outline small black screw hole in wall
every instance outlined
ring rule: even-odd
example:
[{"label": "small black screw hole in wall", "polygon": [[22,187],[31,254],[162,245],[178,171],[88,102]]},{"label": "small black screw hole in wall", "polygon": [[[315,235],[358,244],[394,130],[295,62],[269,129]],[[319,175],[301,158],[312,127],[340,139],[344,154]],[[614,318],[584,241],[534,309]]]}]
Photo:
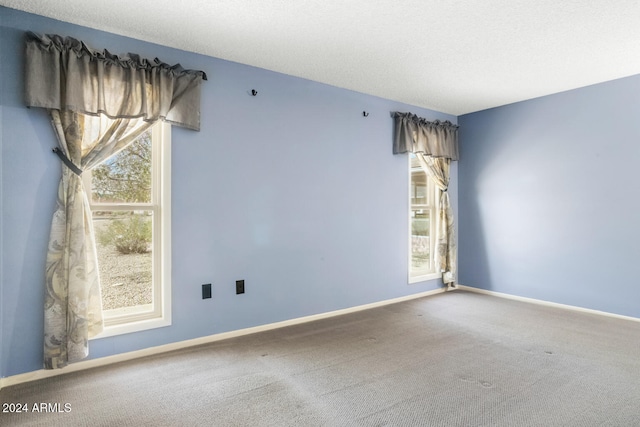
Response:
[{"label": "small black screw hole in wall", "polygon": [[203,284],[202,287],[202,299],[208,299],[212,297],[211,284]]},{"label": "small black screw hole in wall", "polygon": [[236,294],[244,294],[245,292],[244,284],[244,280],[237,280],[236,283]]}]

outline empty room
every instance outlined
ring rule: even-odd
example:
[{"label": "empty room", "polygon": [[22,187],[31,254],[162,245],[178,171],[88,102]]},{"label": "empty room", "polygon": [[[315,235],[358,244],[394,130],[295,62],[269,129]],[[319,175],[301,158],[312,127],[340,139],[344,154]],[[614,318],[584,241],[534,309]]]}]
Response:
[{"label": "empty room", "polygon": [[209,426],[640,426],[640,25],[640,4],[635,1],[489,1],[483,2],[401,1],[174,1],[0,0],[0,425]]}]

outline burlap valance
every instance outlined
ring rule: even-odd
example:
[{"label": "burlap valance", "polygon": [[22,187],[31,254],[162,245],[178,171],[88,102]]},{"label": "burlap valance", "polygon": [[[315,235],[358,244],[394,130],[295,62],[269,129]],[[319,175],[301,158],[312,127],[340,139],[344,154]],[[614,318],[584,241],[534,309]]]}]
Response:
[{"label": "burlap valance", "polygon": [[442,122],[438,121],[430,122],[411,113],[406,113],[394,112],[392,115],[395,122],[393,148],[393,154],[399,154],[408,152],[415,153],[422,153],[427,156],[447,158],[453,160],[458,160],[458,126],[448,121]]},{"label": "burlap valance", "polygon": [[185,70],[178,64],[171,66],[156,59],[151,61],[134,54],[122,57],[109,53],[106,49],[100,52],[87,47],[84,43],[73,38],[54,35],[40,36],[28,31],[26,38],[25,97],[26,106],[79,112],[91,115],[104,114],[112,118],[142,118],[146,121],[164,120],[176,125],[196,130],[200,129],[200,87],[202,80],[206,80],[206,75],[203,71]]}]

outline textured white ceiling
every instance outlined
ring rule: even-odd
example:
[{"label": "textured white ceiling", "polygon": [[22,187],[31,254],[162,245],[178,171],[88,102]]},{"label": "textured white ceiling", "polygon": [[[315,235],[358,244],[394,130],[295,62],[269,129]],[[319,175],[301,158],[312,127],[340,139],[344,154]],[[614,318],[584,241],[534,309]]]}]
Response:
[{"label": "textured white ceiling", "polygon": [[168,46],[230,60],[406,103],[457,115],[640,73],[640,0],[634,0],[310,0],[0,0],[0,5]]}]

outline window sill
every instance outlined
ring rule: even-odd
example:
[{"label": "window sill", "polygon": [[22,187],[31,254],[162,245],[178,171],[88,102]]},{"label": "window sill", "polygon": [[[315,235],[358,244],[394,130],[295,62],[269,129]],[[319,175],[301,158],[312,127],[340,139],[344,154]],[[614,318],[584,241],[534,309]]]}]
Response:
[{"label": "window sill", "polygon": [[409,277],[408,282],[408,284],[413,284],[431,280],[441,279],[442,275],[441,273],[429,273],[431,274],[421,275],[422,276]]},{"label": "window sill", "polygon": [[114,325],[109,326],[105,326],[104,331],[94,337],[90,338],[90,340],[105,338],[125,334],[137,332],[169,326],[171,325],[170,319],[160,318],[153,318],[155,319],[150,319]]}]

